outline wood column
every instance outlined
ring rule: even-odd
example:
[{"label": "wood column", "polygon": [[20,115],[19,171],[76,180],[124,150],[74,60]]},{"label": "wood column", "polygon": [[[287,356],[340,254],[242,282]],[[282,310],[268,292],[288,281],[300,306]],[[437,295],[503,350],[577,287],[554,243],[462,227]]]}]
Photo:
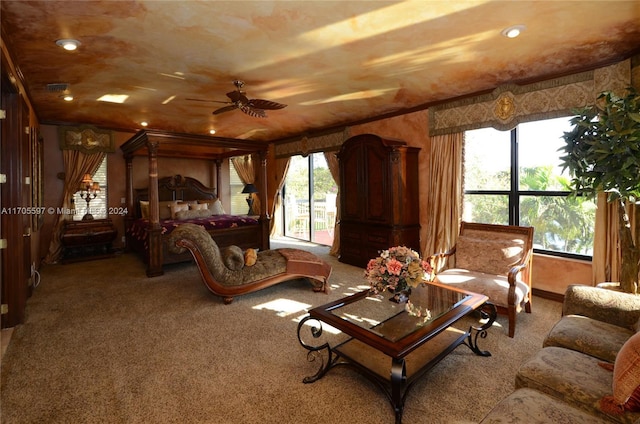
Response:
[{"label": "wood column", "polygon": [[163,274],[162,261],[162,251],[161,228],[159,221],[159,204],[158,181],[158,170],[157,157],[159,142],[155,141],[147,140],[148,155],[149,163],[149,181],[148,185],[149,205],[149,223],[148,230],[149,256],[147,259],[147,270],[146,272],[148,277],[158,276]]}]

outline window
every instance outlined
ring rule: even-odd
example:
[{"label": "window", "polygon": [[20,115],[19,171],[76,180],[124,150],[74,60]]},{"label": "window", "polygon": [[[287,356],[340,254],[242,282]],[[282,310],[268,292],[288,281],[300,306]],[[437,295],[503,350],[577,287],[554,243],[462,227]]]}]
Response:
[{"label": "window", "polygon": [[93,182],[99,183],[100,191],[96,193],[96,197],[90,196],[90,202],[88,205],[85,199],[80,195],[85,192],[79,191],[75,193],[73,199],[75,207],[75,213],[73,216],[73,220],[81,220],[89,212],[87,209],[87,205],[89,206],[90,212],[94,219],[105,219],[108,217],[107,210],[107,158],[105,154],[105,157],[92,177]]},{"label": "window", "polygon": [[283,190],[283,209],[284,235],[326,245],[332,245],[336,215],[336,207],[337,185],[331,175],[323,153],[313,153],[306,157],[300,156],[292,156]]},{"label": "window", "polygon": [[563,133],[571,129],[570,118],[560,118],[522,124],[510,131],[500,131],[489,128],[465,132],[464,179],[465,177],[463,216],[464,221],[529,226],[535,227],[534,250],[560,256],[584,258],[592,255],[595,208],[594,202],[579,196],[570,196],[570,178],[567,172],[563,173],[560,164],[561,148],[564,144]]},{"label": "window", "polygon": [[242,193],[244,185],[230,159],[229,167],[230,169],[230,200],[231,206],[230,214],[235,215],[245,215],[250,211],[246,200],[247,195]]}]

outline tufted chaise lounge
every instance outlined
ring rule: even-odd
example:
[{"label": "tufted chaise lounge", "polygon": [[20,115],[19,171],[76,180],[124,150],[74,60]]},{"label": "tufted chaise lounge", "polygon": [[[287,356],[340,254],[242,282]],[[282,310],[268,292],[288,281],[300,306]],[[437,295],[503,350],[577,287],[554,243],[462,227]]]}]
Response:
[{"label": "tufted chaise lounge", "polygon": [[182,224],[170,234],[170,249],[175,253],[182,253],[187,249],[192,255],[199,270],[204,283],[210,291],[216,295],[221,296],[226,304],[231,303],[234,297],[259,290],[281,282],[302,278],[308,278],[312,282],[314,291],[328,293],[330,289],[328,282],[332,269],[330,265],[312,253],[297,249],[278,249],[261,251],[257,252],[257,261],[251,266],[245,264],[245,257],[243,252],[238,246],[232,246],[220,249],[208,233],[203,227],[193,224]]}]

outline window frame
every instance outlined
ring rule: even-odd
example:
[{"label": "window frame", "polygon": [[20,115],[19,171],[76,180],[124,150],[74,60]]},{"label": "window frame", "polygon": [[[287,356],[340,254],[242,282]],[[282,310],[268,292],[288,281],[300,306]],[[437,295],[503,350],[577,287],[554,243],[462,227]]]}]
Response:
[{"label": "window frame", "polygon": [[[517,126],[510,130],[510,186],[509,190],[463,190],[463,196],[472,195],[483,195],[488,196],[495,195],[506,196],[508,200],[508,225],[520,225],[520,201],[523,196],[536,197],[568,197],[574,194],[572,191],[567,191],[551,190],[547,191],[539,190],[519,190],[520,171],[519,154],[519,134],[520,128]],[[565,258],[592,261],[592,255],[583,254],[536,248],[532,249],[536,253]],[[466,171],[463,163],[463,178]],[[582,193],[575,193],[576,196],[582,196]]]}]

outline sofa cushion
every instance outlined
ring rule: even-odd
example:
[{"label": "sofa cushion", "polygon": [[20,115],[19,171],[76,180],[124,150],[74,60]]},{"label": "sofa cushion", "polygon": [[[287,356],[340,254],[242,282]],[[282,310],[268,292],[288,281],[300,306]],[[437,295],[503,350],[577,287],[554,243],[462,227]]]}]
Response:
[{"label": "sofa cushion", "polygon": [[575,351],[554,346],[550,346],[540,350],[530,359],[520,367],[516,374],[515,385],[516,389],[523,388],[535,389],[595,416],[614,422],[631,424],[640,419],[640,413],[630,412],[619,415],[606,414],[599,407],[599,402],[602,397],[610,393],[613,382],[613,374],[598,365],[601,361],[597,358]]},{"label": "sofa cushion", "polygon": [[[436,275],[435,281],[445,284],[454,286],[461,289],[486,295],[497,306],[508,307],[508,295],[509,285],[506,274],[502,275],[496,275],[456,268],[452,268],[441,272]],[[529,289],[526,283],[520,281],[516,281],[516,304],[520,304],[528,293]]]},{"label": "sofa cushion", "polygon": [[512,267],[521,261],[524,250],[522,240],[494,239],[484,239],[466,236],[460,236],[456,243],[456,268],[466,269],[491,274],[502,274],[506,275]]},{"label": "sofa cushion", "polygon": [[633,396],[636,391],[640,386],[640,333],[637,333],[628,340],[620,350],[615,360],[613,372],[613,396],[606,396],[602,398],[600,405],[603,411],[614,414],[617,413],[623,413],[625,409],[639,411],[636,407],[636,400]]},{"label": "sofa cushion", "polygon": [[586,424],[607,423],[603,419],[590,415],[583,411],[568,405],[562,402],[536,390],[523,388],[515,391],[495,405],[492,409],[480,422],[480,424],[501,424],[524,423],[547,423],[570,424]]},{"label": "sofa cushion", "polygon": [[561,318],[550,331],[543,342],[543,346],[555,346],[562,347],[587,354],[614,364],[618,352],[629,338],[634,334],[631,330],[615,325],[578,315],[569,315]]}]

